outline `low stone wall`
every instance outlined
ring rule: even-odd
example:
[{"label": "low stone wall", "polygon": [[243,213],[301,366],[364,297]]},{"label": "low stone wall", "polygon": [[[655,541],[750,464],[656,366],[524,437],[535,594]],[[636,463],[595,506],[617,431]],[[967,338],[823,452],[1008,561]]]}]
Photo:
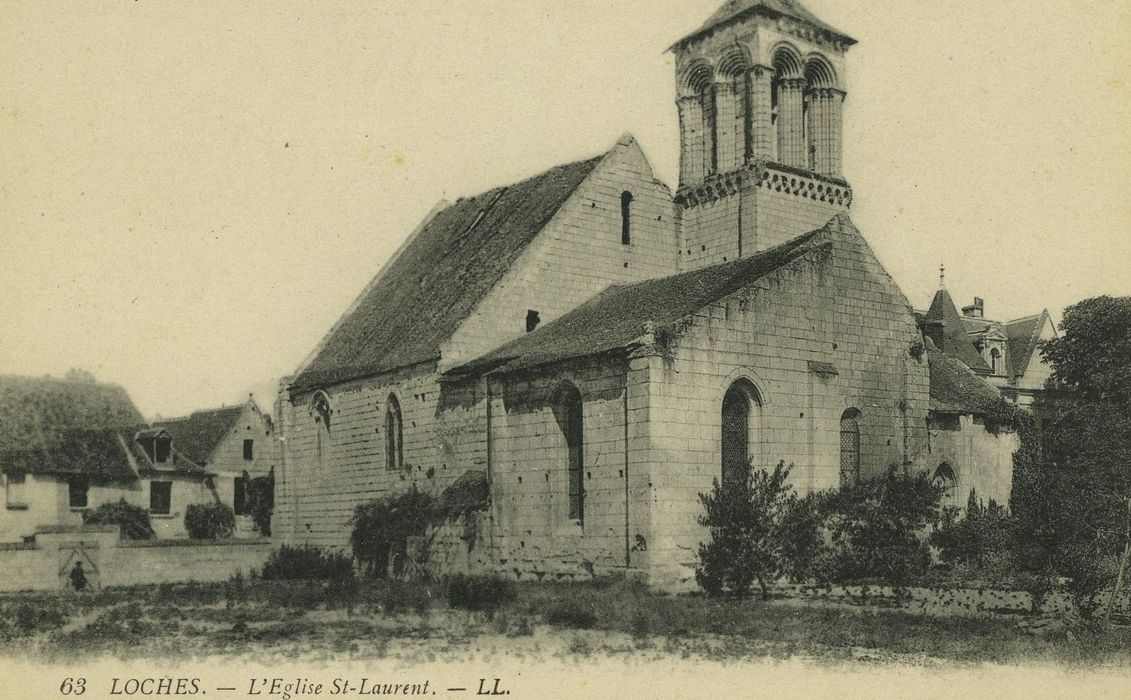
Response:
[{"label": "low stone wall", "polygon": [[122,541],[116,527],[79,527],[75,528],[57,528],[37,533],[33,544],[0,544],[0,591],[57,590],[70,587],[76,568],[80,569],[89,587],[126,586],[163,583],[225,581],[238,572],[247,577],[252,569],[262,568],[272,548],[269,540],[232,540],[213,542],[182,540]]},{"label": "low stone wall", "polygon": [[[985,588],[914,587],[822,585],[787,585],[774,587],[776,591],[792,598],[805,601],[824,601],[861,606],[896,607],[915,613],[923,613],[935,616],[955,615],[1022,614],[1032,610],[1032,596],[1023,591],[1008,591]],[[1063,616],[1075,613],[1075,605],[1070,595],[1062,592],[1055,592],[1048,595],[1043,602],[1039,611]],[[1131,592],[1126,592],[1116,603],[1114,612],[1122,617],[1131,615]]]}]

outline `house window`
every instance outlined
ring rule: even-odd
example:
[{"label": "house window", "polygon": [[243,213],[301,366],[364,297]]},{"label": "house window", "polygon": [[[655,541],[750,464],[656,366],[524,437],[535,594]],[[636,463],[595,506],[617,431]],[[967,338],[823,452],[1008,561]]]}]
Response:
[{"label": "house window", "polygon": [[584,465],[583,405],[579,390],[571,384],[563,383],[559,389],[554,404],[555,417],[562,434],[565,447],[564,461],[567,472],[569,519],[584,522],[584,510],[585,490],[583,469]]},{"label": "house window", "polygon": [[526,332],[529,333],[536,329],[540,323],[540,313],[535,310],[528,310],[526,318]]},{"label": "house window", "polygon": [[621,221],[622,245],[629,245],[631,242],[631,206],[634,198],[632,193],[628,191],[624,191],[621,196]]},{"label": "house window", "polygon": [[386,465],[388,469],[395,469],[403,466],[403,425],[401,409],[395,395],[390,394],[387,400],[387,405],[385,417],[386,455]]},{"label": "house window", "polygon": [[842,488],[856,484],[860,479],[860,437],[859,422],[860,412],[853,408],[845,411],[841,418],[840,433],[840,484]]},{"label": "house window", "polygon": [[6,507],[16,509],[26,507],[25,494],[26,474],[20,473],[18,474],[8,474],[6,478]]},{"label": "house window", "polygon": [[949,508],[959,508],[957,481],[956,475],[952,467],[948,463],[944,462],[938,468],[935,473],[933,481],[936,487],[940,488],[942,491],[941,506]]},{"label": "house window", "polygon": [[744,477],[748,466],[753,464],[755,456],[750,446],[757,441],[751,439],[756,432],[754,419],[760,404],[756,390],[747,380],[740,380],[731,385],[724,397],[722,407],[721,460],[722,480],[725,485]]},{"label": "house window", "polygon": [[254,458],[254,439],[243,439],[243,459],[246,461],[252,461]]},{"label": "house window", "polygon": [[155,481],[150,483],[150,513],[156,515],[169,515],[171,511],[171,491],[172,483],[164,481]]},{"label": "house window", "polygon": [[88,504],[89,480],[86,476],[76,476],[70,478],[68,482],[68,491],[69,507],[75,509],[86,508]]},{"label": "house window", "polygon": [[234,480],[233,510],[235,515],[248,515],[250,511],[248,494],[250,478],[245,477],[236,477]]}]

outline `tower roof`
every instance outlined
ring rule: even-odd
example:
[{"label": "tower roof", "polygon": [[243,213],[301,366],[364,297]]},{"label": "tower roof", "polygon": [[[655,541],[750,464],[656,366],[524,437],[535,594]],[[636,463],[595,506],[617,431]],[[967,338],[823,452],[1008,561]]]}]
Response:
[{"label": "tower roof", "polygon": [[728,0],[725,4],[712,14],[700,28],[676,42],[671,48],[697,38],[721,26],[755,14],[760,14],[771,17],[785,16],[807,24],[816,29],[829,33],[851,45],[856,43],[856,40],[820,20],[796,0]]},{"label": "tower roof", "polygon": [[948,291],[943,286],[936,293],[929,309],[923,318],[927,321],[941,323],[943,327],[940,348],[945,354],[961,361],[973,370],[989,372],[990,368],[973,346],[967,335],[966,327]]}]

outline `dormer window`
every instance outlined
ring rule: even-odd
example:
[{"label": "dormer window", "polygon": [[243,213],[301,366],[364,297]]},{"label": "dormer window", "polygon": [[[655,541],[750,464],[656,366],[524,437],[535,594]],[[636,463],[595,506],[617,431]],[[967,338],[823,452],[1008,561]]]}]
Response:
[{"label": "dormer window", "polygon": [[990,348],[989,357],[989,363],[992,373],[996,375],[1003,374],[1004,367],[1002,362],[1001,353],[998,348]]},{"label": "dormer window", "polygon": [[154,461],[157,463],[166,463],[171,453],[171,438],[165,437],[159,437],[154,440]]},{"label": "dormer window", "polygon": [[527,310],[525,328],[527,333],[534,331],[539,325],[541,320],[539,311],[535,310]]}]

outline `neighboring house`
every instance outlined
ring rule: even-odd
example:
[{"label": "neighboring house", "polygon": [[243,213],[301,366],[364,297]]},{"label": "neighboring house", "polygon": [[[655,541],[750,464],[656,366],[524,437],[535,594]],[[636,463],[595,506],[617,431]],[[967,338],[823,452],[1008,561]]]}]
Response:
[{"label": "neighboring house", "polygon": [[963,508],[972,488],[984,502],[992,499],[1002,505],[1008,504],[1012,485],[1012,455],[1020,445],[1015,418],[1017,407],[1031,408],[1035,397],[1039,397],[1049,370],[1040,359],[1036,344],[1049,333],[1056,337],[1047,313],[1003,324],[983,319],[984,302],[979,298],[960,315],[940,276],[940,285],[927,312],[917,314],[925,339],[931,367],[931,392],[930,437],[936,477],[948,486],[947,503]]},{"label": "neighboring house", "polygon": [[1004,398],[1019,406],[1032,408],[1042,395],[1052,370],[1040,355],[1039,342],[1057,338],[1057,332],[1048,311],[1018,319],[1002,322],[984,318],[985,305],[983,298],[975,297],[973,304],[963,307],[960,315],[948,291],[941,285],[929,309],[921,315],[925,332],[936,339],[936,345],[963,362],[970,370],[997,388]]},{"label": "neighboring house", "polygon": [[122,387],[81,380],[0,376],[0,468],[4,481],[4,508],[0,513],[0,540],[13,540],[33,535],[39,527],[81,525],[82,511],[122,499],[151,511],[154,528],[161,537],[184,537],[183,508],[187,503],[214,501],[204,470],[178,453],[168,434],[148,427]]},{"label": "neighboring house", "polygon": [[984,474],[967,465],[978,456],[931,421],[995,422],[1004,403],[982,404],[983,392],[967,395],[969,375],[923,338],[914,310],[847,216],[853,193],[840,172],[844,53],[855,41],[821,22],[794,0],[730,1],[700,29],[674,45],[681,144],[680,187],[673,193],[656,179],[636,140],[626,135],[602,156],[557,167],[522,182],[436,207],[297,370],[279,396],[279,429],[285,437],[274,532],[288,542],[346,547],[355,505],[414,486],[442,496],[482,473],[489,491],[485,513],[453,548],[438,539],[431,556],[448,570],[468,569],[541,579],[630,571],[665,589],[692,586],[697,544],[704,538],[698,496],[747,461],[766,469],[784,459],[799,492],[836,488],[895,466],[948,478],[943,461],[953,462],[954,494],[970,485],[995,497],[1009,489],[1000,459]]},{"label": "neighboring house", "polygon": [[237,534],[248,535],[255,533],[250,510],[249,485],[253,479],[271,476],[277,460],[277,445],[270,416],[262,413],[254,401],[250,398],[244,405],[195,412],[187,417],[155,420],[151,428],[165,432],[172,440],[177,452],[208,473],[210,482],[218,500],[234,509],[237,520]]}]

